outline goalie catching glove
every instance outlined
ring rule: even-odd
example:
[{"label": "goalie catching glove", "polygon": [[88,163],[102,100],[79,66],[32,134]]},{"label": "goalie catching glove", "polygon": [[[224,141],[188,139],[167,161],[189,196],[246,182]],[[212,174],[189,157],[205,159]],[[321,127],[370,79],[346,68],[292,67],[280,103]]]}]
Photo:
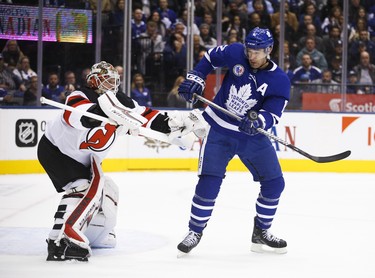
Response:
[{"label": "goalie catching glove", "polygon": [[101,95],[98,99],[99,106],[108,117],[116,122],[119,126],[123,133],[128,132],[133,135],[138,135],[139,129],[143,124],[147,122],[147,119],[141,115],[133,111],[119,102],[115,95],[112,91],[107,91],[105,94]]},{"label": "goalie catching glove", "polygon": [[203,138],[206,134],[206,130],[207,124],[198,108],[187,113],[181,112],[177,112],[173,114],[169,114],[168,124],[171,130],[169,137],[171,141],[176,138],[182,137],[192,132],[199,138]]}]

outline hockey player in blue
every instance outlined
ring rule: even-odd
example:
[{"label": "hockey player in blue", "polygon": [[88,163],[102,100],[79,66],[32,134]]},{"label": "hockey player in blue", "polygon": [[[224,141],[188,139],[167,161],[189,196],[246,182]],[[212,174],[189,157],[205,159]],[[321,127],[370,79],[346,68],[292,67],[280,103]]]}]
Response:
[{"label": "hockey player in blue", "polygon": [[[197,246],[201,239],[204,230],[211,216],[229,161],[237,154],[253,177],[254,181],[260,182],[260,191],[256,203],[256,214],[254,221],[251,250],[255,252],[271,251],[277,253],[286,253],[287,242],[271,234],[269,230],[276,212],[280,197],[285,185],[283,176],[276,152],[269,138],[259,133],[256,128],[260,127],[266,130],[277,124],[289,100],[290,88],[290,82],[288,76],[269,58],[273,47],[273,38],[269,30],[257,27],[249,32],[244,44],[238,43],[220,46],[210,49],[192,71],[188,72],[186,80],[179,86],[179,94],[190,102],[194,102],[194,94],[202,95],[205,85],[205,78],[215,68],[224,67],[228,69],[221,86],[213,102],[243,118],[240,122],[228,116],[215,108],[207,107],[203,113],[204,117],[209,125],[207,135],[202,144],[200,152],[198,173],[199,178],[192,201],[189,232],[183,241],[177,247],[181,254],[188,253]],[[251,120],[247,115],[251,111],[257,113],[257,120]]]}]

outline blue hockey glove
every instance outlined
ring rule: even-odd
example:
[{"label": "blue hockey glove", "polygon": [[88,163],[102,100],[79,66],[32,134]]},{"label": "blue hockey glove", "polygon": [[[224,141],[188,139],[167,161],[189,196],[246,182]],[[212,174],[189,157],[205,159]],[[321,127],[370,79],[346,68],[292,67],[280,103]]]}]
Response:
[{"label": "blue hockey glove", "polygon": [[258,117],[258,113],[255,111],[250,110],[242,119],[239,126],[239,130],[242,132],[247,134],[251,136],[255,135],[259,133],[257,129],[258,128],[264,128],[264,122]]},{"label": "blue hockey glove", "polygon": [[205,87],[205,83],[203,74],[197,71],[193,70],[188,72],[185,81],[182,82],[179,87],[178,90],[179,95],[183,97],[186,101],[193,102],[193,94],[195,93],[201,95],[202,95],[203,91]]}]

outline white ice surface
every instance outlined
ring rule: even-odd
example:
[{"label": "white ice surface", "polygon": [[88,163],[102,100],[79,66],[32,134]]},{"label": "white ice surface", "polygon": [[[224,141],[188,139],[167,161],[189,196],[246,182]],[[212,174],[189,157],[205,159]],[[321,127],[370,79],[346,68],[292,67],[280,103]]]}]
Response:
[{"label": "white ice surface", "polygon": [[120,187],[120,198],[117,231],[118,246],[111,250],[95,250],[88,263],[46,262],[46,238],[53,223],[53,217],[61,196],[55,192],[46,175],[10,175],[0,176],[0,278],[16,277],[25,278],[31,277],[72,278],[120,277],[175,278],[185,277],[202,278],[228,277],[233,278],[251,277],[264,278],[272,277],[285,278],[357,277],[366,278],[375,277],[375,174],[301,173],[285,173],[286,185],[272,229],[274,234],[288,241],[288,253],[284,255],[250,253],[250,244],[255,204],[259,188],[258,184],[253,182],[249,174],[244,172],[228,172],[221,189],[213,215],[204,233],[201,243],[187,256],[177,259],[177,246],[187,231],[191,200],[197,179],[195,172],[131,172],[126,173],[108,173]]}]

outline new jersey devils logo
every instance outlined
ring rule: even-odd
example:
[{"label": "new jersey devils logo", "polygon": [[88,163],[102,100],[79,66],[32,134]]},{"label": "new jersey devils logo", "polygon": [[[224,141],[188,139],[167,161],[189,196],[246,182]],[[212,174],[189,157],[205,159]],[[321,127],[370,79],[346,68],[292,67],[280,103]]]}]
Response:
[{"label": "new jersey devils logo", "polygon": [[112,125],[108,124],[107,123],[104,127],[100,127],[91,129],[87,134],[86,139],[86,141],[81,143],[80,145],[80,149],[89,149],[96,152],[100,152],[105,150],[109,148],[113,143],[115,139],[116,135],[115,133],[116,129],[116,127]]}]

